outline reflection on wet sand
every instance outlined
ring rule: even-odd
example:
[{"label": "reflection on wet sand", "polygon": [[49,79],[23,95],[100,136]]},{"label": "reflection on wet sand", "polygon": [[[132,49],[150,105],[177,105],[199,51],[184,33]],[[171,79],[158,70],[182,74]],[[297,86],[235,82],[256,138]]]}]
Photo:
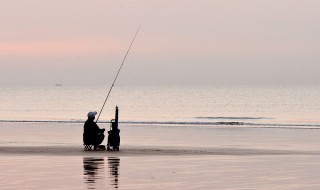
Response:
[{"label": "reflection on wet sand", "polygon": [[108,178],[111,180],[109,185],[105,178],[104,157],[85,157],[83,158],[84,178],[84,182],[88,185],[88,189],[95,189],[106,188],[106,187],[110,185],[115,188],[117,189],[119,186],[119,171],[120,159],[116,157],[109,157],[108,160],[108,167],[110,172],[110,176]]},{"label": "reflection on wet sand", "polygon": [[89,184],[88,185],[88,189],[96,189],[102,181],[103,184],[104,172],[104,157],[100,158],[84,157],[83,159],[84,177],[85,183]]},{"label": "reflection on wet sand", "polygon": [[108,167],[110,171],[111,185],[112,185],[116,188],[118,188],[119,183],[118,179],[119,175],[119,171],[120,159],[117,157],[109,157],[108,160]]}]

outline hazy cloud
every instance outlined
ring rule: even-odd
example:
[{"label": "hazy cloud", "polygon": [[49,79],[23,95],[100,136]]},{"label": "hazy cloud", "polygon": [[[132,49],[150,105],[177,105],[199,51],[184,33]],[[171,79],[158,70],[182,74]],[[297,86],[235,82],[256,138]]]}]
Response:
[{"label": "hazy cloud", "polygon": [[1,26],[0,37],[0,85],[52,85],[56,83],[63,83],[67,85],[101,85],[112,79],[124,56],[136,29],[142,22],[142,27],[118,81],[120,85],[141,84],[185,84],[256,83],[312,83],[319,84],[320,66],[320,27],[317,23],[320,19],[320,2],[315,0],[273,0],[267,1],[245,0],[236,1],[232,0],[169,0],[154,1],[142,0],[133,1],[83,0],[27,0],[5,0],[0,2],[0,22]]}]

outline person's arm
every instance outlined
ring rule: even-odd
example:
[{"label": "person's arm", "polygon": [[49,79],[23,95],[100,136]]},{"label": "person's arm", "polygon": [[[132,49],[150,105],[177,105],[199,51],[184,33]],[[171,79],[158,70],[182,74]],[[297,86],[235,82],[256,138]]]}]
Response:
[{"label": "person's arm", "polygon": [[99,133],[104,133],[105,129],[104,128],[100,129],[98,125],[95,123],[96,127],[96,132]]}]

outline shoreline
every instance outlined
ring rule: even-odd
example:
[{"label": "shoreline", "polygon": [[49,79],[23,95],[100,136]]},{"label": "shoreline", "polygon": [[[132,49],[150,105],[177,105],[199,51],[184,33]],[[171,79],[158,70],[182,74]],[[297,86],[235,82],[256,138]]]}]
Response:
[{"label": "shoreline", "polygon": [[120,151],[84,151],[83,146],[55,146],[49,145],[51,146],[0,146],[0,156],[26,156],[24,155],[33,156],[207,156],[205,155],[212,156],[276,156],[295,155],[320,156],[320,150],[308,151],[287,150],[273,149],[251,149],[229,148],[205,148],[187,147],[183,148],[171,147],[162,147],[128,146],[120,147]]}]

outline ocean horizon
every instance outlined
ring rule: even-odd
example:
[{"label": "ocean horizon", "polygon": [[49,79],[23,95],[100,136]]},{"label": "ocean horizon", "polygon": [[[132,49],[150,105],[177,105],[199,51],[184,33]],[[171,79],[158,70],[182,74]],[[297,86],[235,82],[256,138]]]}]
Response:
[{"label": "ocean horizon", "polygon": [[[318,117],[320,108],[320,85],[314,85],[306,86],[296,85],[218,85],[184,86],[115,86],[101,114],[98,122],[107,123],[113,118],[115,106],[120,108],[120,122],[132,124],[185,125],[208,125],[215,126],[224,125],[262,127],[305,127],[318,128],[320,124]],[[52,87],[13,87],[3,88],[0,94],[2,100],[0,110],[0,122],[69,122],[80,123],[86,121],[86,114],[90,111],[95,111],[99,113],[108,91],[107,87],[50,86]]]}]

